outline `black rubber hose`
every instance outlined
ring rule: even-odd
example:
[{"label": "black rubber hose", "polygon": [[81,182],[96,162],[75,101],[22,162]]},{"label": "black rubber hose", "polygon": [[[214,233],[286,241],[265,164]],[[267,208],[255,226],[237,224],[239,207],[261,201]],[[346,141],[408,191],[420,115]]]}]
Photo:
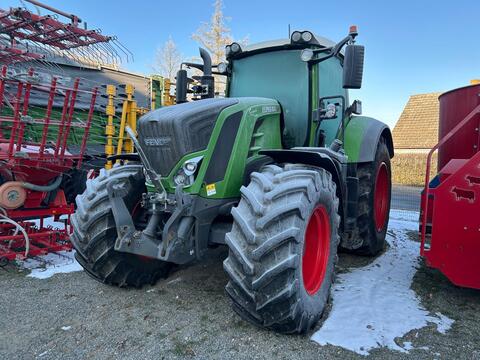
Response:
[{"label": "black rubber hose", "polygon": [[22,182],[21,185],[23,188],[35,191],[44,192],[50,192],[57,189],[61,184],[62,182],[63,175],[61,175],[57,177],[57,178],[52,184],[46,185],[45,186],[37,185],[30,183],[26,182]]}]

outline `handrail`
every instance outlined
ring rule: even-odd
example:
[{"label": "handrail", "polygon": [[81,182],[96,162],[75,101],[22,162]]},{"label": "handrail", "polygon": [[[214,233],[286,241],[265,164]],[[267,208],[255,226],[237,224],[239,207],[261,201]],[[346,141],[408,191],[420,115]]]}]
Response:
[{"label": "handrail", "polygon": [[454,133],[455,134],[477,115],[480,111],[480,103],[460,122],[437,143],[430,151],[427,157],[426,172],[425,180],[424,197],[425,197],[424,206],[422,217],[421,230],[421,244],[420,248],[422,257],[424,254],[424,249],[426,233],[427,219],[429,199],[429,191],[430,175],[431,159],[435,151],[453,137]]}]

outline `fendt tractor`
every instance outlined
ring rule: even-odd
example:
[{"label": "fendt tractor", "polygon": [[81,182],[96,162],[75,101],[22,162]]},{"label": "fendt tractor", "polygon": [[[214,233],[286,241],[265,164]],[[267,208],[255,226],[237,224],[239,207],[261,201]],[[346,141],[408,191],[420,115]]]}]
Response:
[{"label": "fendt tractor", "polygon": [[[141,287],[167,275],[173,264],[186,264],[206,257],[209,248],[225,245],[230,249],[223,266],[229,280],[226,289],[234,310],[244,319],[258,325],[284,333],[306,332],[319,320],[325,308],[333,280],[338,249],[365,255],[374,255],[383,250],[389,217],[393,148],[391,132],[385,124],[372,118],[361,116],[361,101],[349,101],[348,90],[361,88],[365,47],[355,44],[358,29],[351,27],[348,36],[336,44],[309,31],[293,31],[290,39],[267,42],[246,46],[236,43],[226,46],[226,62],[213,65],[207,51],[199,49],[204,64],[184,63],[177,74],[176,105],[149,112],[140,118],[137,129],[126,128],[138,152],[113,157],[119,164],[88,182],[86,191],[77,197],[77,209],[72,219],[74,230],[72,238],[78,261],[92,277],[104,283],[121,287]],[[215,97],[215,76],[226,76],[226,97]],[[202,74],[191,79],[186,72],[188,68],[200,69]]]}]

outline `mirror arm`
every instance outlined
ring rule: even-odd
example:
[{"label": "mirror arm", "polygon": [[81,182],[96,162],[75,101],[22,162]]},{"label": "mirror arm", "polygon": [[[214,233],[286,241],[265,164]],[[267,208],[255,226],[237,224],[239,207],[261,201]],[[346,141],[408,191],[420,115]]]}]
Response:
[{"label": "mirror arm", "polygon": [[313,64],[317,64],[326,60],[334,56],[337,56],[345,45],[351,42],[354,42],[354,36],[350,34],[348,36],[343,39],[338,43],[329,49],[330,53],[326,56],[318,59],[310,60],[309,63]]},{"label": "mirror arm", "polygon": [[181,67],[182,69],[182,65],[183,66],[199,69],[197,70],[203,71],[203,65],[201,64],[186,62],[182,62]]},{"label": "mirror arm", "polygon": [[336,54],[334,54],[331,49],[330,52],[328,55],[318,59],[311,60],[307,63],[312,64],[317,64],[326,60],[334,56]]}]

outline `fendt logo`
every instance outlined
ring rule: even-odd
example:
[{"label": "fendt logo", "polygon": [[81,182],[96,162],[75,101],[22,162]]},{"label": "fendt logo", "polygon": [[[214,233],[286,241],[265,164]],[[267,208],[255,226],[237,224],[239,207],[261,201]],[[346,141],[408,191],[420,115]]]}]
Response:
[{"label": "fendt logo", "polygon": [[171,141],[171,137],[165,136],[163,137],[159,137],[154,138],[152,137],[143,139],[146,146],[164,146],[170,143]]}]

